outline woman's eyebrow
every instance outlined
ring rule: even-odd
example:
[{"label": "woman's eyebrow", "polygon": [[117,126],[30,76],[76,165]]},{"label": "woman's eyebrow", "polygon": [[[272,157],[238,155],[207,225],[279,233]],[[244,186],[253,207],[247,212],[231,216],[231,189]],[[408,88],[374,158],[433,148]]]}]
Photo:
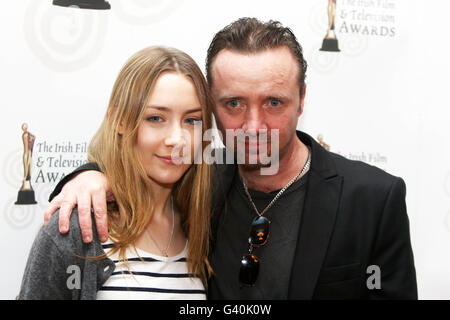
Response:
[{"label": "woman's eyebrow", "polygon": [[149,105],[148,107],[147,105],[147,108],[156,109],[160,111],[171,111],[170,108],[162,106],[153,105]]},{"label": "woman's eyebrow", "polygon": [[[167,107],[154,105],[150,105],[146,107],[148,108],[155,109],[160,111],[171,112],[172,110],[172,109]],[[185,113],[186,114],[198,112],[201,112],[202,110],[202,108],[200,106],[199,108],[195,108],[187,110]]]},{"label": "woman's eyebrow", "polygon": [[201,112],[202,110],[202,108],[194,108],[196,109],[191,109],[185,112],[185,114],[193,113],[197,112]]}]

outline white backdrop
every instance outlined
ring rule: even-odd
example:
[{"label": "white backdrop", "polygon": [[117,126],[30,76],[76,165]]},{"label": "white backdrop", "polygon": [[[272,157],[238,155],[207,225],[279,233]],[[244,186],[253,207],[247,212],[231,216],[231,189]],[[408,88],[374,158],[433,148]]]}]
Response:
[{"label": "white backdrop", "polygon": [[[0,60],[1,116],[0,250],[2,257],[0,268],[0,299],[14,299],[18,293],[25,264],[32,242],[43,221],[43,211],[47,204],[47,198],[55,183],[86,159],[85,147],[103,118],[112,85],[122,65],[131,54],[149,45],[163,45],[176,47],[187,52],[204,68],[207,47],[215,32],[239,17],[247,16],[278,20],[293,30],[302,44],[308,64],[306,109],[297,127],[316,137],[321,134],[331,150],[352,159],[362,160],[403,178],[407,185],[407,201],[420,299],[450,299],[450,293],[450,197],[449,102],[447,97],[450,69],[447,18],[450,11],[450,4],[444,0],[337,0],[336,31],[341,52],[335,53],[319,51],[328,23],[327,0],[269,1],[254,1],[110,0],[113,9],[106,11],[81,10],[51,6],[51,0],[3,1],[0,16],[1,43]],[[22,123],[27,123],[31,133],[36,136],[33,153],[32,182],[38,204],[32,205],[14,205],[23,175],[21,129]]]}]

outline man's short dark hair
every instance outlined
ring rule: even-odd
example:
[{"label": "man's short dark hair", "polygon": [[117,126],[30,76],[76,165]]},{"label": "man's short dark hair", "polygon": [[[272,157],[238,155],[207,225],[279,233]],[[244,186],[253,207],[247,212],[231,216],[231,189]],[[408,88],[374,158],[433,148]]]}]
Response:
[{"label": "man's short dark hair", "polygon": [[240,18],[224,28],[215,35],[207,51],[206,66],[206,72],[207,80],[210,86],[212,85],[211,68],[214,59],[221,50],[226,49],[246,53],[256,53],[268,49],[277,48],[283,46],[287,46],[299,64],[299,79],[300,95],[303,91],[307,68],[307,64],[303,56],[303,50],[292,31],[288,28],[283,26],[280,22],[271,20],[267,22],[262,22],[255,18]]}]

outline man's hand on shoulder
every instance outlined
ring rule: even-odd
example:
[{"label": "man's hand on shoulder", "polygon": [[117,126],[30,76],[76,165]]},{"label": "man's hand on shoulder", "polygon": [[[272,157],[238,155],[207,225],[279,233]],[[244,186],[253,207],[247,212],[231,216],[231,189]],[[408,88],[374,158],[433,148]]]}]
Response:
[{"label": "man's hand on shoulder", "polygon": [[71,180],[66,183],[59,194],[51,201],[45,211],[44,220],[47,224],[52,215],[59,209],[59,229],[61,233],[69,232],[70,218],[73,209],[76,205],[78,209],[79,222],[84,242],[87,243],[91,242],[93,238],[92,233],[91,207],[94,211],[95,220],[99,237],[102,242],[106,241],[108,237],[107,220],[107,200],[114,200],[110,192],[108,182],[104,174],[95,170],[89,170],[80,173]]}]

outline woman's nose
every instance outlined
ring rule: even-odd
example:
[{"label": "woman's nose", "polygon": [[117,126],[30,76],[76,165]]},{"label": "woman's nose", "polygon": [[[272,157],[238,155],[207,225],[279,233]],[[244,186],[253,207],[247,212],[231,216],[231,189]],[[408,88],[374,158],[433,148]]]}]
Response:
[{"label": "woman's nose", "polygon": [[186,143],[187,139],[186,134],[190,134],[187,131],[179,126],[175,125],[168,129],[168,132],[165,139],[165,143],[166,145],[174,148],[181,149],[186,146]]}]

